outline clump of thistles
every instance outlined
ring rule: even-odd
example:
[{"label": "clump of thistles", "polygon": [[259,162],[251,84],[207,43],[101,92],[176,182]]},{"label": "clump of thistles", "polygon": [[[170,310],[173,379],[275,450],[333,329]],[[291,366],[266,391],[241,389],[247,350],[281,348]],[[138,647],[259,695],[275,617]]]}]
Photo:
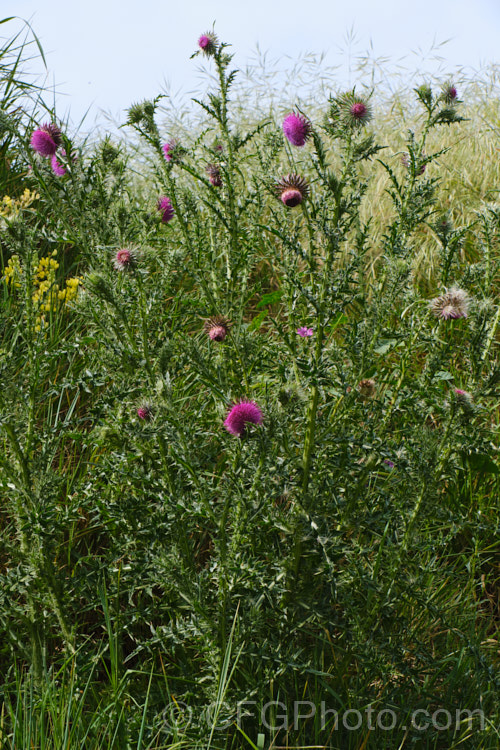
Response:
[{"label": "clump of thistles", "polygon": [[216,164],[208,164],[206,167],[206,172],[208,176],[210,182],[213,186],[218,187],[222,186],[222,180],[219,168]]},{"label": "clump of thistles", "polygon": [[152,408],[150,404],[143,404],[137,408],[137,416],[142,420],[146,421],[150,421],[153,417],[153,412]]},{"label": "clump of thistles", "polygon": [[224,341],[232,326],[231,322],[222,316],[216,316],[205,321],[204,325],[204,329],[211,341],[220,342]]},{"label": "clump of thistles", "polygon": [[60,129],[53,123],[45,123],[38,129],[33,132],[31,137],[30,144],[31,146],[36,152],[45,157],[53,156],[60,145],[62,141]]},{"label": "clump of thistles", "polygon": [[202,52],[208,56],[213,55],[217,49],[218,39],[214,32],[206,32],[199,37],[198,42],[198,46]]},{"label": "clump of thistles", "polygon": [[298,113],[290,113],[285,118],[282,125],[284,134],[290,143],[295,146],[300,147],[304,146],[311,134],[312,128],[310,121],[304,116]]},{"label": "clump of thistles", "polygon": [[250,423],[258,425],[262,424],[262,412],[256,403],[252,401],[242,401],[232,406],[223,425],[229,433],[236,436],[241,437],[245,432],[246,425]]},{"label": "clump of thistles", "polygon": [[120,272],[129,271],[133,270],[136,264],[137,260],[137,255],[135,251],[129,248],[122,248],[117,251],[113,260],[113,264],[115,269]]},{"label": "clump of thistles", "polygon": [[295,174],[290,174],[280,179],[275,185],[275,191],[276,195],[286,207],[294,207],[302,203],[303,199],[307,197],[309,192],[309,187],[305,178]]},{"label": "clump of thistles", "polygon": [[463,290],[455,287],[445,292],[446,293],[435,298],[430,301],[429,306],[432,313],[435,317],[445,320],[463,318],[467,317],[469,302],[469,295]]},{"label": "clump of thistles", "polygon": [[166,196],[162,196],[158,201],[157,206],[158,210],[162,213],[161,221],[164,223],[168,223],[173,217],[175,212],[170,199]]},{"label": "clump of thistles", "polygon": [[370,378],[371,379],[365,379],[361,380],[358,384],[358,390],[360,394],[363,398],[374,398],[376,391],[376,385],[375,380]]}]

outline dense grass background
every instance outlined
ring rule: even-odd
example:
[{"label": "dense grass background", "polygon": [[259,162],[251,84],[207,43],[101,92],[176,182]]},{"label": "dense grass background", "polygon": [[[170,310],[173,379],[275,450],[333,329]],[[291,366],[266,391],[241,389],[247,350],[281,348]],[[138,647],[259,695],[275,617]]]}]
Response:
[{"label": "dense grass background", "polygon": [[[372,91],[373,118],[363,127],[348,118],[342,91],[322,90],[308,102],[266,99],[267,112],[249,106],[259,87],[234,91],[229,50],[220,44],[205,60],[213,75],[195,123],[161,110],[162,100],[132,105],[122,140],[115,136],[83,141],[62,126],[66,174],[59,175],[29,147],[33,129],[57,116],[20,74],[25,46],[14,39],[2,51],[1,159],[3,204],[1,208],[0,587],[1,742],[6,748],[169,748],[173,747],[492,748],[498,747],[498,334],[499,208],[497,72],[459,87],[460,102],[446,100],[448,81]],[[398,716],[393,729],[321,725],[320,702],[337,712],[392,709]],[[229,407],[242,398],[258,403],[264,419],[238,439],[223,428]],[[438,320],[428,303],[454,285],[471,297],[467,318]],[[283,136],[282,119],[297,104],[313,123],[314,135],[303,148],[293,148]],[[411,726],[411,712],[482,711],[484,718],[444,728]],[[287,209],[275,195],[275,183],[291,172],[308,179],[311,194],[299,206]],[[209,340],[203,323],[218,314],[233,323],[223,343]],[[289,721],[262,722],[258,710],[270,700],[285,704]],[[119,272],[112,261],[124,246],[136,254],[133,269]],[[294,722],[294,701],[312,701],[317,715]],[[171,199],[176,215],[163,224],[156,203],[163,194]],[[167,163],[161,145],[175,138],[182,147]],[[222,186],[209,184],[208,164],[218,165]],[[238,702],[255,701],[256,708],[238,720]],[[311,338],[296,335],[302,325],[314,329]],[[136,410],[147,405],[151,419],[141,419]]]}]

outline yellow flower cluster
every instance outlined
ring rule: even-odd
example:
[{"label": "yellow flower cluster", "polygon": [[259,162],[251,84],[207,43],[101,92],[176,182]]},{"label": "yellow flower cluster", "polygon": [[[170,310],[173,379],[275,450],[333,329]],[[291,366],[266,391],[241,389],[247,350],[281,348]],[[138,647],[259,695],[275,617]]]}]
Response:
[{"label": "yellow flower cluster", "polygon": [[3,197],[0,203],[0,217],[11,219],[18,215],[20,211],[27,208],[40,197],[39,194],[26,188],[20,198],[14,199],[7,195]]},{"label": "yellow flower cluster", "polygon": [[[55,258],[57,250],[50,255],[41,258],[33,273],[33,290],[32,299],[38,311],[36,321],[35,330],[39,331],[47,326],[46,313],[55,312],[76,298],[81,278],[73,277],[66,280],[65,286],[61,288],[55,280],[59,263]],[[21,286],[20,281],[23,272],[17,255],[13,255],[9,260],[5,269],[3,278],[7,285],[18,288]]]}]

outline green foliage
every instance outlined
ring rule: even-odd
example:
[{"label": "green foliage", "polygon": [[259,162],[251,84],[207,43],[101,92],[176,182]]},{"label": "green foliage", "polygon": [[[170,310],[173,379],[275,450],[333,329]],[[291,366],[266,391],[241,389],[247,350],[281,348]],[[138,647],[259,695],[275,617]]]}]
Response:
[{"label": "green foliage", "polygon": [[[461,104],[446,86],[436,95],[428,84],[415,91],[420,108],[404,143],[405,164],[395,164],[390,154],[402,152],[390,129],[378,138],[376,107],[351,92],[331,96],[306,146],[293,149],[270,119],[249,127],[231,114],[234,76],[226,45],[215,43],[209,58],[219,85],[198,102],[206,118],[203,130],[177,144],[176,158],[165,161],[158,99],[131,106],[126,127],[140,138],[144,162],[154,165],[141,187],[125,148],[108,137],[93,147],[63,134],[66,174],[60,175],[28,145],[34,125],[19,121],[9,132],[33,202],[5,212],[0,229],[3,258],[0,303],[0,664],[6,680],[0,691],[0,735],[3,747],[110,748],[325,746],[338,748],[496,747],[498,579],[498,354],[499,211],[496,204],[483,205],[468,221],[460,222],[460,206],[442,201],[440,165],[452,148],[445,139],[461,125]],[[390,731],[321,722],[320,702],[337,711],[394,710],[399,718]],[[482,711],[486,721],[420,729],[412,724],[412,711]],[[263,412],[262,425],[247,424],[240,438],[223,429],[229,407],[239,401],[254,401]],[[287,174],[300,175],[311,187],[300,204],[290,209],[269,188]],[[433,239],[436,256],[423,277],[416,266],[423,231]],[[288,722],[263,725],[260,710],[276,700],[288,707]],[[294,701],[311,701],[317,712],[294,722]],[[163,223],[156,202],[168,195],[175,215]],[[383,176],[380,203],[373,200],[373,183]],[[221,185],[211,182],[208,167],[217,167]],[[245,700],[256,709],[237,711]],[[445,296],[460,290],[459,303]]]}]

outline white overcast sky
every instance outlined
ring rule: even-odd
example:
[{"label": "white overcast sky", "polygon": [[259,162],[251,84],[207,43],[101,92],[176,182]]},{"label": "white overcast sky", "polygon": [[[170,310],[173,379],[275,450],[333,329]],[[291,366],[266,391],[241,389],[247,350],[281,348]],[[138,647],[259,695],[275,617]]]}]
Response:
[{"label": "white overcast sky", "polygon": [[[346,48],[346,37],[352,29],[355,34],[354,53],[362,53],[371,48],[372,56],[390,58],[395,64],[401,57],[408,69],[425,71],[425,57],[435,45],[447,41],[439,50],[446,70],[453,71],[459,67],[475,70],[490,62],[500,63],[500,0],[364,0],[175,0],[44,0],[0,0],[0,17],[17,16],[30,21],[44,48],[48,69],[47,82],[57,90],[57,110],[60,117],[69,111],[73,120],[77,122],[88,108],[87,126],[100,119],[100,109],[110,112],[120,121],[124,121],[124,110],[133,102],[157,95],[167,80],[172,91],[190,92],[200,90],[199,59],[189,60],[199,36],[215,23],[218,37],[233,44],[236,66],[243,67],[254,58],[257,44],[273,58],[288,55],[293,61],[303,52],[326,53],[326,63],[332,65],[344,62],[341,50]],[[21,25],[11,22],[0,27],[0,36],[7,37]]]}]

